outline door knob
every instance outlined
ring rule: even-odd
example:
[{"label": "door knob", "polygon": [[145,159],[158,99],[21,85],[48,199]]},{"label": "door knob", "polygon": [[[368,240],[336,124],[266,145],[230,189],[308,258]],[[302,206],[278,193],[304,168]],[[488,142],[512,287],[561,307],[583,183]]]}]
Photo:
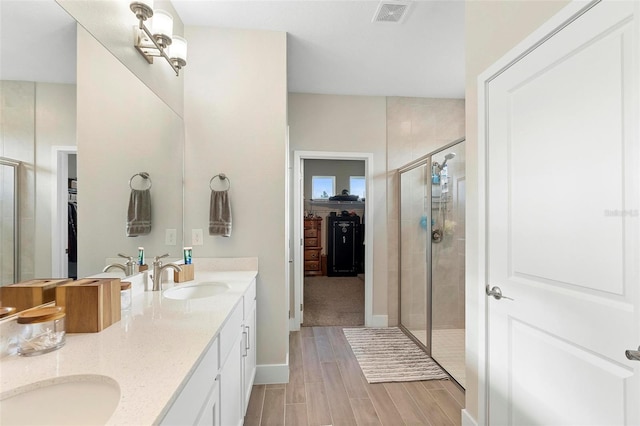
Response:
[{"label": "door knob", "polygon": [[625,353],[626,356],[629,360],[640,361],[640,347],[639,345],[638,350],[626,350]]},{"label": "door knob", "polygon": [[487,287],[486,285],[486,294],[493,297],[497,300],[506,299],[510,300],[514,300],[514,299],[503,295],[501,289],[497,286],[493,286],[490,290],[488,285]]}]

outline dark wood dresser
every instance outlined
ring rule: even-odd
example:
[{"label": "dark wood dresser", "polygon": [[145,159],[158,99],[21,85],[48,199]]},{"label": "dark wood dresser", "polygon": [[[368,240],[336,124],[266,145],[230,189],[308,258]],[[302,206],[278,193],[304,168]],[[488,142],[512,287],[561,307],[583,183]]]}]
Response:
[{"label": "dark wood dresser", "polygon": [[322,218],[318,217],[304,218],[304,270],[305,276],[309,276],[322,275],[321,262],[321,255],[322,245],[321,232]]}]

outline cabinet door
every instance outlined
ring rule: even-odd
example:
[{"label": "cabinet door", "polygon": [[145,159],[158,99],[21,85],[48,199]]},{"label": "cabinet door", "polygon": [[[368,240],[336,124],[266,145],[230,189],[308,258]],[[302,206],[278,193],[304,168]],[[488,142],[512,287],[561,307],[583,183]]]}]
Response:
[{"label": "cabinet door", "polygon": [[243,388],[242,375],[244,347],[244,336],[238,332],[237,337],[227,358],[220,372],[220,426],[237,426],[242,424],[243,420]]},{"label": "cabinet door", "polygon": [[220,398],[219,389],[219,377],[217,377],[208,395],[202,411],[199,416],[194,425],[199,426],[219,426],[219,396]]},{"label": "cabinet door", "polygon": [[215,380],[218,368],[218,340],[216,337],[210,346],[197,367],[165,416],[160,423],[162,425],[173,425],[196,424],[202,412],[203,406],[207,404],[207,395],[211,394],[212,388],[216,387]]},{"label": "cabinet door", "polygon": [[247,317],[244,324],[246,336],[245,337],[245,350],[243,358],[243,378],[244,388],[243,413],[246,413],[251,393],[256,371],[257,358],[256,345],[256,304],[254,303],[252,308]]}]

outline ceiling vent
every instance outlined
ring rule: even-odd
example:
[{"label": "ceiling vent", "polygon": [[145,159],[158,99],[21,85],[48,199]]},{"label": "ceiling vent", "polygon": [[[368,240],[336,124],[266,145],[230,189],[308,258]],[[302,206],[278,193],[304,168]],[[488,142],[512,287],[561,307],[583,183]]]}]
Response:
[{"label": "ceiling vent", "polygon": [[401,23],[406,15],[409,8],[410,2],[406,1],[384,1],[379,4],[374,16],[371,22],[392,23]]}]

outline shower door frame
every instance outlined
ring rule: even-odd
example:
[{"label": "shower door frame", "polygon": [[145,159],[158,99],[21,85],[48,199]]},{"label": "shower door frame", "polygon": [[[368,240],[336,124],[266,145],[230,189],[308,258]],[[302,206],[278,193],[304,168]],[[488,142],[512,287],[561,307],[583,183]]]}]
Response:
[{"label": "shower door frame", "polygon": [[[425,313],[427,320],[426,344],[421,341],[411,333],[411,331],[402,324],[402,219],[402,188],[401,175],[424,165],[428,165],[429,177],[431,172],[432,162],[432,158],[436,155],[466,141],[466,137],[462,137],[451,142],[431,152],[412,161],[397,169],[398,219],[398,304],[398,323],[400,329],[426,352],[429,357],[432,357],[432,328],[433,320],[432,315],[433,311],[432,306],[432,246],[431,237],[432,227],[431,223],[432,215],[431,207],[432,199],[432,185],[428,183],[426,193],[429,200],[429,214],[427,222],[427,235],[429,239],[426,249],[427,264],[426,283],[426,298],[425,302],[426,306]],[[451,379],[460,389],[465,390],[452,375],[443,368],[443,369]],[[432,358],[439,366],[440,364],[436,360]]]}]

